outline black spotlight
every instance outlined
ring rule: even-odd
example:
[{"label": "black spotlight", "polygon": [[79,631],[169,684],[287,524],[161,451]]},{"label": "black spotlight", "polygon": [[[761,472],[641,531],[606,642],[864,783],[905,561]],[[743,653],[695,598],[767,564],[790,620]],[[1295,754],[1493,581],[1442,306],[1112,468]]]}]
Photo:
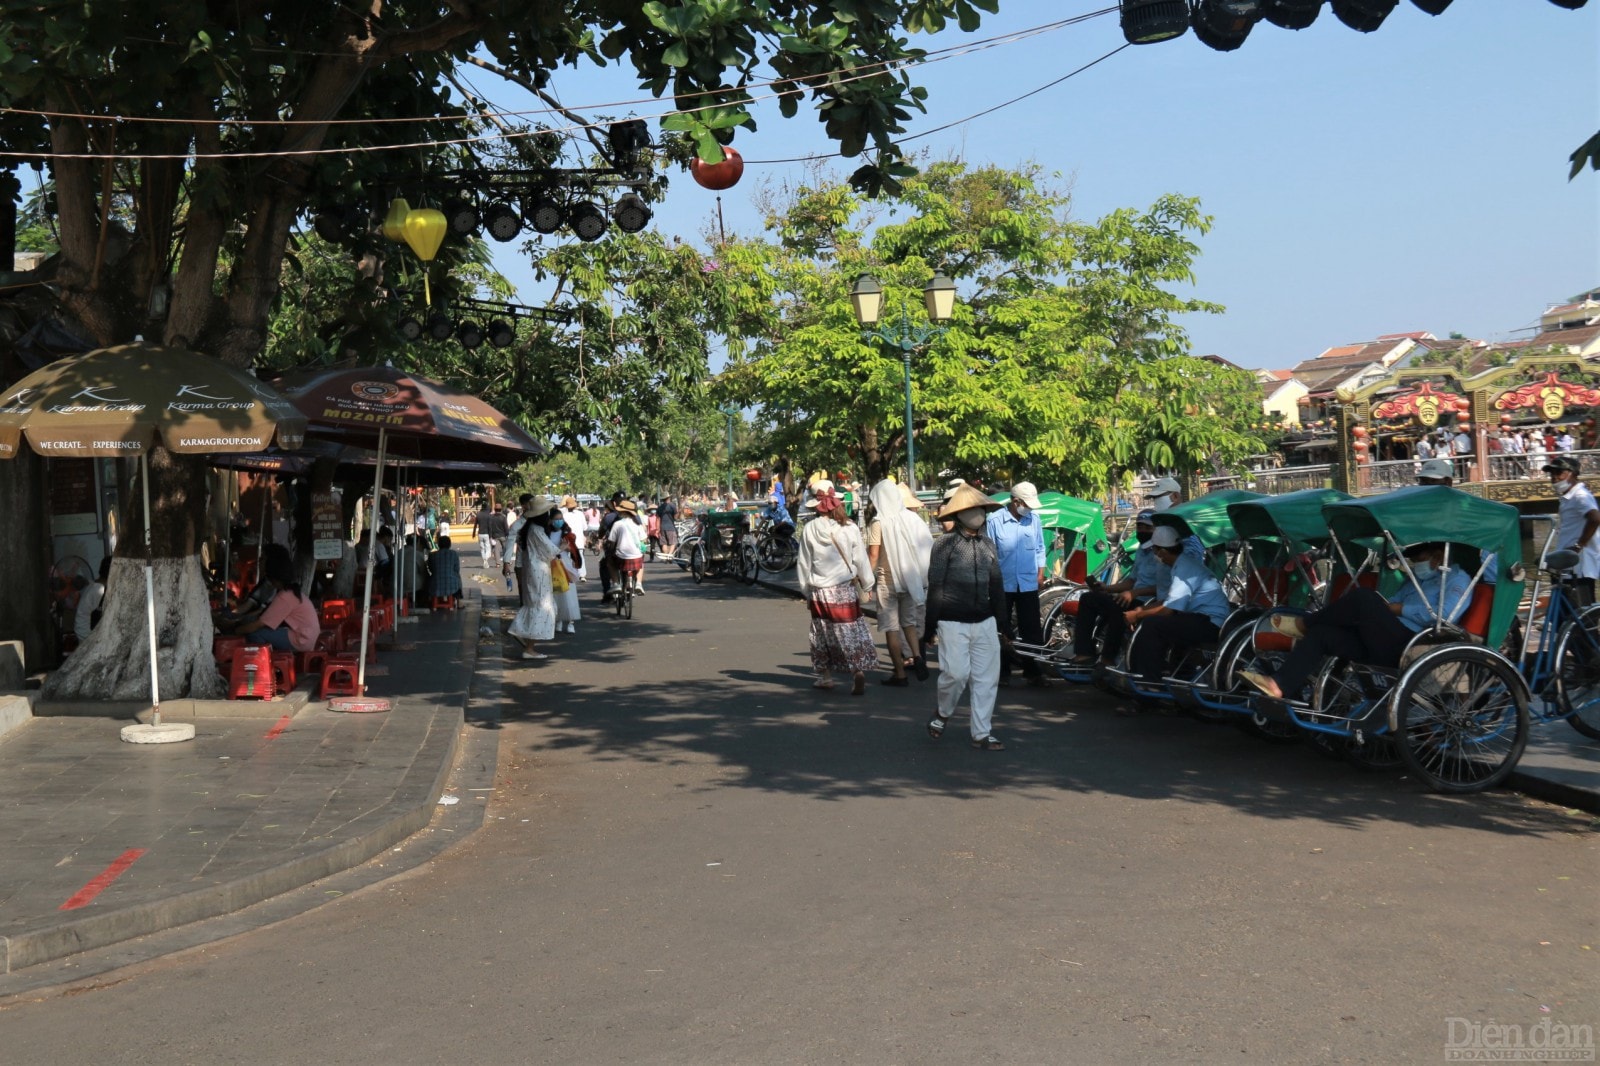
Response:
[{"label": "black spotlight", "polygon": [[1452,0],[1413,0],[1413,4],[1428,14],[1435,16],[1442,14],[1449,6]]},{"label": "black spotlight", "polygon": [[589,201],[581,201],[572,205],[567,213],[568,222],[577,237],[586,242],[591,242],[603,236],[609,226],[604,215],[594,203]]},{"label": "black spotlight", "polygon": [[480,215],[475,205],[463,199],[453,198],[444,205],[443,212],[446,218],[448,227],[451,232],[463,236],[475,233],[480,225]]},{"label": "black spotlight", "polygon": [[628,193],[618,198],[612,209],[611,216],[616,225],[625,233],[636,233],[643,229],[651,221],[652,213],[641,197],[633,193]]},{"label": "black spotlight", "polygon": [[1262,14],[1263,18],[1274,25],[1284,29],[1299,30],[1307,28],[1314,23],[1321,9],[1323,0],[1264,0]]},{"label": "black spotlight", "polygon": [[619,165],[628,165],[645,149],[650,147],[651,141],[648,124],[643,119],[633,119],[612,123],[608,129],[608,142],[615,162]]},{"label": "black spotlight", "polygon": [[462,346],[468,349],[475,349],[481,345],[484,339],[484,330],[475,323],[470,321],[464,321],[459,324],[456,333],[457,337]]},{"label": "black spotlight", "polygon": [[1335,16],[1348,27],[1359,32],[1369,33],[1377,30],[1397,5],[1398,0],[1332,0],[1331,7]]},{"label": "black spotlight", "polygon": [[1570,10],[1576,10],[1582,8],[1588,0],[1551,0],[1552,3],[1559,7]]},{"label": "black spotlight", "polygon": [[1189,12],[1186,0],[1119,0],[1121,26],[1126,40],[1132,44],[1148,44],[1167,40],[1180,36],[1187,31],[1189,24]]},{"label": "black spotlight", "polygon": [[512,345],[517,337],[512,323],[502,319],[496,319],[490,321],[487,327],[487,338],[490,344],[496,348],[506,348]]},{"label": "black spotlight", "polygon": [[399,321],[397,328],[400,335],[405,341],[415,341],[421,337],[423,330],[423,325],[414,314],[407,313]]},{"label": "black spotlight", "polygon": [[506,242],[515,238],[521,230],[522,221],[516,210],[507,203],[498,201],[488,206],[483,215],[483,221],[490,235],[499,242]]},{"label": "black spotlight", "polygon": [[553,234],[565,223],[565,213],[561,205],[546,194],[541,193],[536,195],[532,202],[528,217],[534,229],[541,234]]},{"label": "black spotlight", "polygon": [[428,318],[427,325],[428,333],[432,339],[441,341],[449,339],[453,331],[453,327],[449,318],[441,313],[435,313]]},{"label": "black spotlight", "polygon": [[1205,45],[1219,51],[1232,51],[1243,44],[1254,25],[1261,17],[1261,0],[1194,0],[1191,19],[1195,34]]}]

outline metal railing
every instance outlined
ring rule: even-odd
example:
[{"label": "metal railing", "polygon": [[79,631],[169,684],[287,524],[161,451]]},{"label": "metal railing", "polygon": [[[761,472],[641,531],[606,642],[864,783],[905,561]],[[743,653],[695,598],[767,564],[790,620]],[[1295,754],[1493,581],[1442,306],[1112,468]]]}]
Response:
[{"label": "metal railing", "polygon": [[1523,454],[1509,454],[1491,455],[1487,457],[1486,481],[1542,480],[1548,477],[1542,469],[1554,455],[1569,456],[1578,460],[1581,475],[1600,475],[1600,449],[1548,453],[1542,450]]},{"label": "metal railing", "polygon": [[1269,495],[1279,495],[1310,488],[1321,488],[1331,483],[1334,469],[1331,463],[1266,469],[1202,479],[1205,492],[1233,489],[1245,489]]}]

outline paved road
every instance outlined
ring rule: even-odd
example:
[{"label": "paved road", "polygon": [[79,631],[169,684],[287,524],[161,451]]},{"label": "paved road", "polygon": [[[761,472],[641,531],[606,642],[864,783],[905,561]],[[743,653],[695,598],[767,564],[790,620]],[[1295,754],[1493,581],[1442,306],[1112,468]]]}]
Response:
[{"label": "paved road", "polygon": [[1322,1062],[1441,1062],[1450,1017],[1515,1024],[1600,1022],[1599,868],[1593,820],[1507,794],[1453,799],[1184,719],[1115,717],[1105,696],[1062,688],[1005,692],[996,727],[1012,750],[974,753],[958,729],[937,746],[922,734],[932,686],[816,698],[807,685],[803,607],[791,600],[655,568],[634,621],[592,616],[548,665],[507,664],[500,772],[486,830],[435,862],[299,918],[70,989],[0,1002],[0,1042],[6,1063],[207,1063]]}]

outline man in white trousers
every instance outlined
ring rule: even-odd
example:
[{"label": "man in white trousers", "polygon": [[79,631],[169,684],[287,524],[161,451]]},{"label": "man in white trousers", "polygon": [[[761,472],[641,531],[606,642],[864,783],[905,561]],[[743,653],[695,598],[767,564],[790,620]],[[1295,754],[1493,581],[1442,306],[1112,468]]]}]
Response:
[{"label": "man in white trousers", "polygon": [[992,733],[992,717],[1000,678],[1002,645],[1012,641],[999,558],[994,542],[986,535],[986,514],[1003,506],[969,484],[957,487],[939,513],[940,520],[953,519],[954,530],[935,540],[929,564],[925,627],[937,633],[939,650],[938,714],[927,723],[927,732],[935,741],[942,738],[947,722],[954,714],[963,692],[969,689],[971,746],[983,751],[1004,751],[1005,745]]}]

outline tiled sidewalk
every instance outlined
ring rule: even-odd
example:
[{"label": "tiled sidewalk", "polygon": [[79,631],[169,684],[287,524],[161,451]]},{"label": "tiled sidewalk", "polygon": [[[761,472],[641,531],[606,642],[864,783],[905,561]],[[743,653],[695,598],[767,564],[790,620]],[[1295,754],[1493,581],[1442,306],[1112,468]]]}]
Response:
[{"label": "tiled sidewalk", "polygon": [[476,656],[479,613],[475,596],[464,611],[425,616],[399,630],[401,647],[381,657],[387,673],[372,680],[372,694],[393,699],[392,711],[372,714],[337,714],[315,701],[287,720],[275,704],[260,704],[260,717],[200,718],[193,742],[148,746],[120,742],[120,721],[102,718],[37,718],[0,741],[0,973],[234,910],[362,862],[427,825],[452,763]]}]

